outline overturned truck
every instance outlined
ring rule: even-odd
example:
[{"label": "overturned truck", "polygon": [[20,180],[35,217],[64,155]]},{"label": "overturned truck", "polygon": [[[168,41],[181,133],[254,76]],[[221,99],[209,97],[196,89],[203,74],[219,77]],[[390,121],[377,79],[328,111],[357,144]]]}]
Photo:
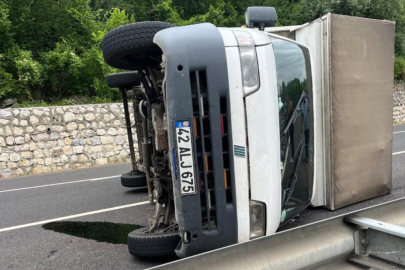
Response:
[{"label": "overturned truck", "polygon": [[[317,21],[298,27],[276,28],[277,15],[273,7],[249,7],[246,13],[247,28],[218,28],[208,23],[179,27],[164,22],[140,22],[122,26],[108,32],[101,43],[106,64],[130,71],[111,75],[106,80],[111,87],[119,87],[123,94],[132,162],[132,171],[121,176],[123,185],[138,187],[148,186],[150,202],[154,206],[149,213],[150,228],[131,232],[128,236],[129,252],[136,256],[161,256],[175,254],[184,257],[236,243],[275,233],[278,228],[310,205],[327,207],[331,210],[387,193],[391,191],[392,97],[394,42],[394,23],[329,14]],[[127,99],[132,100],[135,124],[131,122]],[[135,151],[131,127],[135,127],[139,154]]]}]

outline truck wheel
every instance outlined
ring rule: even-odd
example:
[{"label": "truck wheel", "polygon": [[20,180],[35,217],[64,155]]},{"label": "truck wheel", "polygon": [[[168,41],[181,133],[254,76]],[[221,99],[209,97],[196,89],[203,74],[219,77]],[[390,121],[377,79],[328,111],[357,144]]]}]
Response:
[{"label": "truck wheel", "polygon": [[155,44],[153,43],[153,39],[156,33],[167,28],[174,27],[174,25],[166,22],[150,22],[139,22],[121,26],[112,30],[105,35],[102,42],[102,49],[105,61],[110,66],[121,69],[136,70],[140,68],[139,64],[151,64],[147,62],[152,60],[147,56],[160,56],[161,52],[160,48]]},{"label": "truck wheel", "polygon": [[153,257],[170,256],[175,255],[175,250],[180,242],[181,238],[178,232],[152,233],[143,233],[142,230],[136,230],[128,234],[128,247],[130,254],[140,257]]},{"label": "truck wheel", "polygon": [[127,187],[146,187],[147,185],[147,179],[145,174],[139,171],[135,172],[130,172],[126,173],[121,176],[121,182],[122,186]]},{"label": "truck wheel", "polygon": [[137,72],[121,72],[123,73],[119,73],[109,74],[106,78],[106,82],[109,87],[114,88],[126,88],[140,85],[140,80],[139,76]]}]

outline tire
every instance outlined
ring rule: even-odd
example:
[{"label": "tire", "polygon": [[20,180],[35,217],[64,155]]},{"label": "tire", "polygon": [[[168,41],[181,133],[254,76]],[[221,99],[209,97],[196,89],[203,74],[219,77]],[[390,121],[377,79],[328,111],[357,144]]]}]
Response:
[{"label": "tire", "polygon": [[121,182],[122,186],[127,187],[147,187],[147,179],[145,174],[139,171],[135,173],[131,172],[126,173],[121,176]]},{"label": "tire", "polygon": [[161,52],[160,48],[155,44],[153,42],[154,35],[161,30],[172,27],[175,25],[164,22],[150,22],[139,22],[121,26],[112,30],[105,35],[102,42],[102,49],[105,61],[109,65],[116,68],[130,70],[138,70],[142,64],[149,65],[148,55],[156,56],[160,56]]},{"label": "tire", "polygon": [[106,77],[106,81],[107,85],[111,88],[129,88],[131,87],[140,85],[140,80],[139,76],[137,72],[121,72],[123,73],[118,73],[110,74]]},{"label": "tire", "polygon": [[150,234],[144,233],[140,230],[136,230],[128,234],[128,245],[129,253],[134,256],[141,257],[154,257],[171,256],[175,255],[175,250],[181,240],[180,234],[177,232],[155,233]]}]

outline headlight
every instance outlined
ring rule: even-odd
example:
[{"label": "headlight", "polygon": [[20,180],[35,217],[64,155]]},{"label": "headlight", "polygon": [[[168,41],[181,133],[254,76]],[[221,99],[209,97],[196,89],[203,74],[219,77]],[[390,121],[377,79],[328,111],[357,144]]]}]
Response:
[{"label": "headlight", "polygon": [[258,89],[260,85],[258,64],[257,59],[255,44],[253,39],[251,35],[246,31],[233,31],[236,37],[239,47],[243,80],[243,88],[245,96],[251,94]]},{"label": "headlight", "polygon": [[265,204],[261,202],[255,201],[250,201],[250,239],[254,239],[265,235],[266,229],[265,230],[266,222],[266,213]]}]

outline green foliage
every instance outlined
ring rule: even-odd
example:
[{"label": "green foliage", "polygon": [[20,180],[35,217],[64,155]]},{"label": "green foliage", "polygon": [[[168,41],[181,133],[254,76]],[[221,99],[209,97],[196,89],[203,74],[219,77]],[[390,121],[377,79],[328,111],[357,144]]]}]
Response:
[{"label": "green foliage", "polygon": [[83,94],[84,89],[80,86],[81,80],[81,72],[84,66],[82,59],[76,52],[72,46],[66,42],[56,43],[56,47],[54,50],[47,52],[41,54],[41,59],[44,64],[44,72],[47,79],[47,93],[44,94],[59,98],[66,93],[66,94],[70,94],[66,91],[71,91],[77,94]]},{"label": "green foliage", "polygon": [[118,71],[105,64],[100,46],[103,37],[110,30],[121,25],[136,21],[155,20],[167,21],[180,26],[205,22],[209,22],[218,26],[237,27],[245,24],[245,11],[248,6],[274,6],[277,10],[280,25],[295,25],[311,21],[329,12],[348,15],[396,21],[395,68],[395,79],[405,79],[405,0],[204,0],[65,0],[61,1],[49,0],[0,0],[0,100],[11,97],[18,99],[19,106],[46,105],[50,104],[67,105],[77,103],[71,96],[83,96],[80,102],[91,103],[109,102],[120,100],[120,92],[116,89],[110,89],[105,82],[105,75]]},{"label": "green foliage", "polygon": [[12,74],[7,72],[4,68],[3,65],[0,64],[0,98],[3,97],[14,97],[13,91],[14,92],[16,88],[15,81],[13,78]]},{"label": "green foliage", "polygon": [[16,84],[19,93],[24,94],[29,97],[31,97],[32,90],[35,90],[37,86],[41,86],[43,81],[43,67],[41,63],[32,58],[32,53],[29,51],[22,50],[15,48],[13,49],[15,66],[17,73],[18,80]]},{"label": "green foliage", "polygon": [[397,57],[395,58],[394,71],[394,78],[397,80],[405,80],[405,57]]},{"label": "green foliage", "polygon": [[0,41],[1,39],[0,46],[0,50],[2,51],[12,45],[13,41],[13,35],[11,31],[11,29],[12,25],[10,20],[9,19],[9,11],[8,6],[4,3],[0,2]]},{"label": "green foliage", "polygon": [[108,87],[105,81],[106,75],[117,72],[117,70],[105,64],[103,56],[100,47],[102,39],[107,32],[119,26],[130,23],[134,21],[134,15],[130,16],[124,11],[114,8],[107,14],[107,20],[98,30],[92,33],[92,47],[83,54],[83,59],[85,68],[83,69],[82,74],[86,78],[91,80],[89,83],[90,87],[94,90],[95,94],[94,101],[96,103],[108,102],[112,100],[118,100],[120,94],[118,89],[114,88],[112,89]]},{"label": "green foliage", "polygon": [[[17,97],[21,105],[42,104],[42,102],[56,104],[65,104],[68,97],[73,95],[88,96],[91,102],[111,102],[119,99],[119,93],[117,89],[110,89],[105,82],[105,76],[118,71],[105,64],[100,47],[103,36],[111,29],[134,21],[133,15],[129,15],[123,10],[114,8],[100,16],[101,11],[95,11],[90,8],[87,0],[66,0],[62,1],[42,0],[28,1],[6,0],[0,0],[0,36],[6,43],[0,43],[0,99],[11,97]],[[8,9],[9,5],[13,5],[13,9]]]},{"label": "green foliage", "polygon": [[[238,25],[237,15],[238,15],[236,11],[233,6],[229,3],[228,3],[221,0],[220,1],[216,1],[215,5],[210,5],[207,13],[205,13],[202,17],[203,21],[201,22],[210,22],[218,26],[228,26],[226,27],[234,26]],[[197,23],[197,21],[195,22],[192,20],[197,16],[195,16],[190,19],[190,23]]]},{"label": "green foliage", "polygon": [[125,10],[121,10],[116,8],[113,8],[110,13],[109,16],[109,18],[106,23],[106,30],[108,30],[108,31],[113,29],[124,24],[127,24],[131,22],[135,21],[134,16],[130,16],[130,17],[126,14]]},{"label": "green foliage", "polygon": [[184,25],[184,23],[180,17],[179,13],[177,11],[172,5],[172,1],[170,0],[164,0],[164,1],[154,7],[154,12],[156,20],[169,22],[178,25]]},{"label": "green foliage", "polygon": [[[233,6],[229,2],[225,2],[221,0],[214,2],[206,7],[206,12],[202,14],[198,14],[191,17],[187,19],[183,19],[180,14],[171,0],[165,0],[157,5],[156,5],[154,9],[155,19],[161,21],[167,21],[179,26],[199,23],[208,22],[212,23],[218,26],[233,26],[238,25],[237,13]],[[208,4],[204,1],[205,5]],[[196,5],[198,3],[193,3]]]},{"label": "green foliage", "polygon": [[15,49],[15,55],[14,57],[15,65],[17,69],[18,81],[22,83],[23,85],[27,86],[34,85],[42,83],[43,67],[39,62],[35,61],[32,57],[32,53],[29,51]]}]

